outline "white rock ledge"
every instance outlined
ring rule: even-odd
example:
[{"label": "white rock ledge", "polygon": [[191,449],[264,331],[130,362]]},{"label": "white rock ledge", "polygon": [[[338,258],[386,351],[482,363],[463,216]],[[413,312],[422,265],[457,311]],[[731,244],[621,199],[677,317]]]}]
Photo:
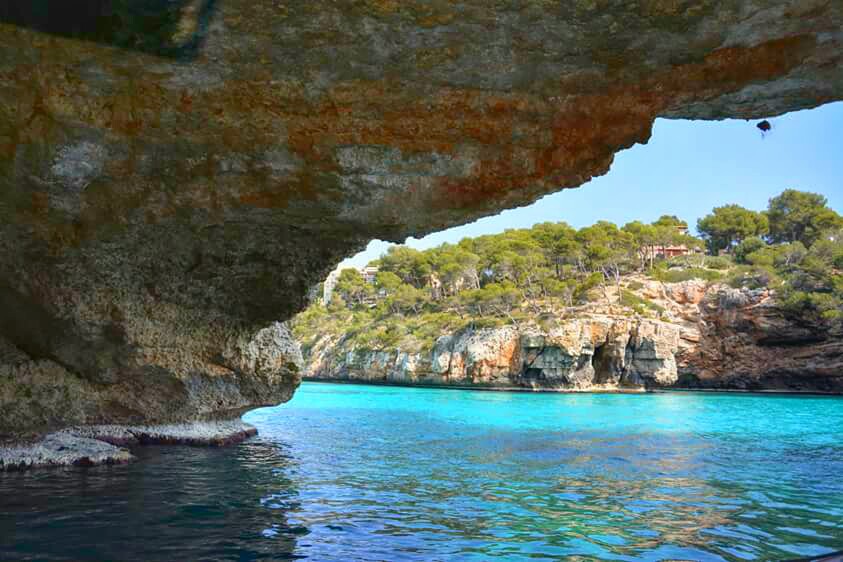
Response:
[{"label": "white rock ledge", "polygon": [[105,464],[125,464],[135,459],[128,448],[133,446],[158,444],[200,446],[223,446],[235,444],[257,434],[256,427],[239,420],[209,421],[162,425],[141,425],[137,426],[105,425],[71,427],[47,435],[39,441],[31,444],[0,447],[0,472],[45,467],[76,466],[89,466]]}]

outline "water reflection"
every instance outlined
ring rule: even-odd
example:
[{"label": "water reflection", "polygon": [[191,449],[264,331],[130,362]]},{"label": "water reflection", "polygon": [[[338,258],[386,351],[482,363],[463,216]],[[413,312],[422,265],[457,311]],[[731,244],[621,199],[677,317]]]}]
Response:
[{"label": "water reflection", "polygon": [[[760,440],[757,433],[766,431],[755,408],[768,409],[770,404],[749,402],[725,410],[697,394],[689,397],[682,428],[666,432],[659,428],[676,427],[684,396],[663,397],[662,409],[656,400],[629,402],[613,413],[645,421],[634,427],[597,421],[589,408],[610,407],[614,397],[584,397],[572,416],[566,404],[580,397],[545,397],[554,407],[541,408],[544,397],[509,395],[504,402],[494,394],[410,392],[406,404],[395,401],[395,390],[365,392],[358,387],[349,401],[329,395],[324,411],[305,401],[300,407],[253,414],[267,438],[287,436],[303,463],[303,508],[293,516],[310,530],[307,547],[298,551],[316,560],[473,560],[550,560],[564,558],[589,560],[772,560],[819,554],[841,547],[843,537],[843,448],[825,445],[843,413],[843,402],[826,402],[832,409],[815,410],[816,404],[776,403],[796,414],[799,425],[792,427],[785,416],[775,416],[777,436]],[[724,410],[729,427],[714,421]],[[739,432],[733,420],[750,418]],[[413,395],[427,399],[419,409]],[[696,409],[701,417],[696,421],[687,414]],[[379,403],[378,392],[390,399]]]},{"label": "water reflection", "polygon": [[294,553],[298,539],[307,534],[306,528],[288,522],[288,513],[299,508],[298,494],[290,474],[296,470],[296,463],[284,444],[253,441],[236,448],[222,449],[155,447],[139,449],[140,462],[126,466],[102,467],[0,474],[0,560],[288,560],[298,558]]},{"label": "water reflection", "polygon": [[262,435],[232,449],[153,448],[141,450],[142,462],[130,466],[0,476],[0,559],[53,560],[281,560],[299,558],[319,561],[396,560],[688,560],[711,561],[778,560],[817,555],[843,547],[843,400],[723,399],[717,396],[539,396],[306,384],[291,404],[250,414]]}]

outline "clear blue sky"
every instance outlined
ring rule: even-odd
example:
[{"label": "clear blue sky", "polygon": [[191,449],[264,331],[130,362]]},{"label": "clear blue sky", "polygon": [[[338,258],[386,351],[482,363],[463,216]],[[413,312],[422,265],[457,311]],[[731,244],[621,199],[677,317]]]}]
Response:
[{"label": "clear blue sky", "polygon": [[[633,220],[653,221],[663,214],[675,214],[692,225],[716,206],[733,203],[757,210],[765,208],[769,198],[790,187],[824,194],[835,211],[843,212],[843,101],[810,110],[796,112],[772,119],[773,129],[763,139],[756,125],[758,121],[728,120],[716,122],[657,119],[649,144],[635,146],[618,154],[610,172],[576,189],[565,190],[545,197],[530,206],[508,211],[419,239],[407,239],[407,245],[421,249],[436,246],[444,242],[456,242],[464,237],[501,232],[508,228],[520,228],[547,221],[565,221],[576,227],[588,226],[599,220],[609,220],[621,225]],[[361,266],[381,255],[390,244],[374,240],[366,250],[347,260],[344,265]]]}]

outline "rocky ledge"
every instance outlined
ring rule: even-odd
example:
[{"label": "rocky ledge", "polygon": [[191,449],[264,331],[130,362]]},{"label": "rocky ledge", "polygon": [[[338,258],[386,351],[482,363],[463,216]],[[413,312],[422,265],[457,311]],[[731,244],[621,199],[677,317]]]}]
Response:
[{"label": "rocky ledge", "polygon": [[664,310],[658,319],[638,316],[629,310],[596,303],[534,322],[491,329],[469,329],[439,337],[432,349],[413,349],[411,340],[408,348],[376,349],[354,348],[343,338],[322,337],[305,353],[305,378],[323,380],[484,388],[571,391],[622,391],[668,388],[843,392],[843,335],[827,324],[797,321],[784,315],[769,292],[737,289],[694,281],[673,284],[636,279],[637,292]]},{"label": "rocky ledge", "polygon": [[238,443],[258,433],[255,427],[240,421],[221,421],[217,422],[199,422],[165,425],[129,426],[104,425],[71,427],[49,434],[33,443],[4,446],[0,445],[0,472],[43,467],[78,466],[87,466],[103,464],[122,464],[134,460],[129,448],[140,445],[162,445],[223,446]]},{"label": "rocky ledge", "polygon": [[546,193],[577,186],[608,171],[616,151],[648,140],[656,117],[701,119],[760,118],[843,99],[843,3],[836,0],[576,0],[572,1],[390,0],[279,2],[272,0],[184,1],[138,9],[139,2],[104,2],[116,10],[107,21],[84,21],[84,9],[43,24],[23,0],[0,12],[0,337],[11,351],[0,356],[0,434],[19,436],[84,423],[162,423],[235,416],[244,409],[288,400],[300,382],[294,346],[281,343],[279,353],[264,355],[263,337],[289,341],[280,329],[263,332],[272,322],[289,319],[304,306],[307,292],[339,261],[375,238],[399,241],[535,201]]},{"label": "rocky ledge", "polygon": [[[276,323],[250,337],[247,331],[225,337],[213,324],[204,328],[206,333],[216,333],[220,340],[212,350],[202,347],[204,340],[191,340],[189,333],[159,349],[145,351],[139,357],[104,355],[89,357],[84,360],[105,368],[101,371],[79,372],[59,358],[34,358],[0,337],[0,439],[28,439],[66,426],[115,424],[134,426],[238,418],[242,412],[256,407],[276,405],[289,399],[299,383],[302,360],[299,348],[284,324]],[[145,325],[146,319],[137,318],[132,321],[133,326]],[[163,370],[162,364],[170,365],[170,370]],[[144,359],[158,363],[156,368]]]}]

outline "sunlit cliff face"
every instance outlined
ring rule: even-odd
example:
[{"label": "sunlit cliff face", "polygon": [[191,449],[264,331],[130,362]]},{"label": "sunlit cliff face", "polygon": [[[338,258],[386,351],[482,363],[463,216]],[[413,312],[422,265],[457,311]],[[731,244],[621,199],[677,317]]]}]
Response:
[{"label": "sunlit cliff face", "polygon": [[[140,25],[130,2],[117,2],[110,35],[85,39],[45,33],[0,14],[0,31],[0,303],[4,304],[0,335],[11,349],[0,399],[26,405],[14,422],[0,418],[9,431],[33,418],[45,426],[77,421],[184,419],[285,400],[299,381],[295,361],[275,361],[278,370],[262,371],[244,357],[260,329],[301,309],[307,290],[337,262],[375,237],[392,240],[437,230],[518,205],[607,172],[616,151],[647,139],[656,116],[696,118],[762,117],[843,98],[843,5],[825,0],[490,2],[381,1],[284,3],[226,0],[213,5],[182,2],[166,29]],[[46,409],[42,390],[52,383],[68,395]]]}]

